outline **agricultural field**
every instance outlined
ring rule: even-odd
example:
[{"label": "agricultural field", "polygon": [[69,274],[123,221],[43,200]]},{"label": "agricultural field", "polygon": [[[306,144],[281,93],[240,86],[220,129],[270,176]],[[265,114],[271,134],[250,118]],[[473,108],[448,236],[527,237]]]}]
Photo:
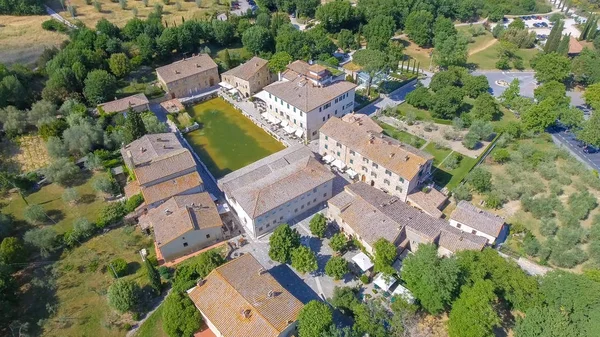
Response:
[{"label": "agricultural field", "polygon": [[33,64],[46,48],[57,47],[69,38],[64,34],[43,30],[41,26],[42,22],[50,19],[50,16],[8,16],[4,15],[0,17],[0,63],[10,65],[16,63],[28,64]]},{"label": "agricultural field", "polygon": [[[101,5],[101,11],[97,10],[91,0],[88,5],[87,0],[71,0],[69,3],[76,8],[76,17],[73,19],[67,9],[62,7],[59,1],[52,2],[51,7],[64,17],[73,22],[80,21],[89,27],[95,26],[96,22],[103,18],[112,22],[121,27],[129,20],[134,17],[134,13],[133,9],[136,8],[138,17],[145,18],[154,10],[155,3],[163,6],[164,15],[163,20],[169,24],[180,24],[183,19],[199,19],[214,16],[217,14],[227,12],[229,8],[226,1],[212,0],[200,0],[200,8],[195,1],[161,1],[157,0],[139,1],[125,1],[126,6],[123,10],[119,1],[114,2],[106,0],[98,0]],[[143,4],[147,1],[147,7]]]},{"label": "agricultural field", "polygon": [[600,211],[597,206],[600,195],[600,186],[597,175],[563,150],[557,148],[546,133],[531,139],[522,139],[505,143],[502,139],[481,168],[491,173],[492,186],[486,191],[473,190],[472,203],[486,206],[493,212],[506,218],[511,227],[511,235],[506,243],[508,250],[515,254],[532,256],[541,263],[547,263],[553,266],[577,270],[586,265],[594,266],[600,262],[597,249],[599,239],[597,232],[600,227]]},{"label": "agricultural field", "polygon": [[0,144],[0,157],[2,160],[2,169],[15,173],[22,173],[34,171],[44,167],[50,163],[50,158],[46,149],[45,143],[41,137],[33,135],[29,135],[19,137],[15,140],[4,139]]}]

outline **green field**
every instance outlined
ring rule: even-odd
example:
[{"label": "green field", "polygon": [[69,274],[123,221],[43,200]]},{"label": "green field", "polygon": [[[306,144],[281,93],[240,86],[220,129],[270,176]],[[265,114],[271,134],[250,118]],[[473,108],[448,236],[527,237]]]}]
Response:
[{"label": "green field", "polygon": [[441,124],[452,125],[452,121],[443,119],[435,118],[431,115],[430,111],[417,108],[405,102],[397,106],[397,110],[400,115],[405,116],[409,113],[413,113],[417,120],[424,121],[429,121]]},{"label": "green field", "polygon": [[196,105],[187,112],[201,125],[200,129],[184,135],[216,179],[229,173],[252,163],[269,155],[284,149],[283,145],[243,115],[227,102],[221,98],[216,98]]},{"label": "green field", "polygon": [[436,148],[435,143],[429,143],[423,150],[434,156],[434,170],[433,179],[438,186],[446,187],[450,190],[454,189],[460,183],[473,167],[476,163],[478,159],[463,156],[458,167],[452,170],[450,170],[443,165],[440,165],[445,158],[453,152],[452,150],[445,148]]},{"label": "green field", "polygon": [[[65,189],[57,184],[51,184],[43,187],[39,190],[30,194],[25,194],[25,199],[29,205],[37,204],[41,205],[52,220],[48,220],[47,225],[51,225],[60,235],[71,228],[73,221],[79,218],[84,217],[91,221],[95,221],[97,215],[102,207],[105,203],[101,196],[97,196],[91,185],[92,180],[88,172],[82,172],[75,180],[75,188],[79,194],[81,201],[74,205],[65,204],[61,197]],[[5,198],[0,200],[0,212],[11,215],[19,222],[24,221],[23,212],[27,205],[25,201],[17,194],[9,194]]]},{"label": "green field", "polygon": [[147,319],[140,327],[135,336],[138,337],[169,337],[164,331],[162,325],[162,311],[163,307],[160,305],[157,310],[150,315]]},{"label": "green field", "polygon": [[[496,69],[496,63],[498,60],[498,44],[491,46],[491,47],[469,56],[467,62],[475,65],[479,69]],[[533,48],[531,49],[521,49],[517,50],[516,55],[522,58],[525,69],[531,69],[530,61],[539,53],[539,49]]]}]

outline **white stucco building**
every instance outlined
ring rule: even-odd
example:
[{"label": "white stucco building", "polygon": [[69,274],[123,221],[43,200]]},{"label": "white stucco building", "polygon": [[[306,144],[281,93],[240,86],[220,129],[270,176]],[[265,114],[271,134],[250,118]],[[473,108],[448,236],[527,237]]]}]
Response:
[{"label": "white stucco building", "polygon": [[302,145],[296,145],[283,150],[227,175],[218,181],[218,185],[222,189],[229,204],[239,217],[241,223],[252,236],[257,237],[269,232],[278,226],[317,206],[322,205],[332,196],[334,174],[315,159],[311,150]]},{"label": "white stucco building", "polygon": [[255,96],[265,102],[267,113],[280,120],[283,127],[291,132],[301,130],[304,138],[308,140],[317,139],[319,128],[328,120],[333,117],[340,117],[353,111],[356,85],[333,76],[327,68],[317,64],[311,65],[303,61],[294,61],[281,76],[281,80],[267,86]]},{"label": "white stucco building", "polygon": [[508,229],[503,218],[499,216],[479,208],[466,201],[462,200],[458,204],[456,208],[450,216],[450,225],[459,229],[462,231],[483,237],[487,239],[489,245],[493,245],[504,241],[508,233]]}]

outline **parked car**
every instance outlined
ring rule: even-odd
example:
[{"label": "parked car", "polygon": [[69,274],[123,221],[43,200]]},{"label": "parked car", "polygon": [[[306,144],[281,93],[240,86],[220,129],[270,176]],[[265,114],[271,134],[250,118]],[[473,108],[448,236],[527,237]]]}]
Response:
[{"label": "parked car", "polygon": [[586,145],[583,149],[584,154],[585,153],[592,154],[598,152],[598,150],[594,147],[590,145]]}]

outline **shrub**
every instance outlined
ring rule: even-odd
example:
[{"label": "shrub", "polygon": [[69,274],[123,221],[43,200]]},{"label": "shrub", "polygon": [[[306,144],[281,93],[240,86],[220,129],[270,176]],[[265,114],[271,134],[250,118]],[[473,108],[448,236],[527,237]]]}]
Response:
[{"label": "shrub", "polygon": [[526,254],[530,256],[537,256],[538,252],[539,251],[541,247],[539,241],[532,234],[528,233],[525,237],[523,241],[523,247]]},{"label": "shrub", "polygon": [[503,148],[500,148],[495,151],[492,157],[494,161],[500,164],[502,164],[510,160],[510,154],[508,150]]},{"label": "shrub", "polygon": [[485,203],[486,207],[494,209],[498,209],[503,205],[504,201],[501,197],[497,192],[492,192],[487,195],[485,199]]},{"label": "shrub", "polygon": [[53,19],[49,19],[51,20],[44,21],[42,24],[42,28],[49,31],[65,32],[68,31],[68,27],[63,23]]},{"label": "shrub", "polygon": [[555,220],[551,218],[543,218],[541,219],[540,228],[540,233],[546,237],[547,237],[555,235],[558,228],[557,224]]},{"label": "shrub", "polygon": [[175,5],[177,11],[181,11],[183,10],[181,2],[177,1]]},{"label": "shrub", "polygon": [[574,193],[569,196],[568,203],[572,212],[574,216],[581,220],[586,219],[590,211],[597,207],[597,202],[596,197],[586,190],[582,190],[582,191],[578,193]]},{"label": "shrub", "polygon": [[448,156],[444,162],[444,166],[449,169],[452,170],[457,168],[460,164],[463,158],[461,154],[455,153],[453,153],[449,156]]},{"label": "shrub", "polygon": [[134,211],[137,207],[141,205],[144,201],[142,194],[138,194],[132,196],[132,197],[127,200],[124,207],[124,211],[128,214]]},{"label": "shrub", "polygon": [[[102,12],[102,4],[97,0],[93,2],[93,4],[96,11],[98,12]],[[149,0],[145,0],[143,1],[147,1]]]},{"label": "shrub", "polygon": [[113,194],[118,190],[116,185],[116,181],[110,177],[103,175],[96,177],[92,182],[92,187],[95,191],[104,193],[109,194]]},{"label": "shrub", "polygon": [[166,281],[170,281],[172,278],[173,274],[171,269],[165,266],[161,266],[158,268],[158,272],[161,278]]},{"label": "shrub", "polygon": [[473,188],[479,192],[484,192],[490,190],[492,186],[491,180],[492,176],[490,172],[485,169],[481,167],[477,167],[471,171],[467,177],[468,182]]},{"label": "shrub", "polygon": [[559,267],[566,268],[572,268],[586,261],[588,258],[587,254],[582,250],[577,247],[568,250],[564,250],[555,252],[553,251],[550,258],[551,258],[552,263]]},{"label": "shrub", "polygon": [[[117,277],[122,277],[126,275],[127,267],[127,263],[124,259],[120,258],[117,258],[110,262],[109,269],[110,267],[113,272],[113,276]],[[116,276],[114,275],[116,272]]]},{"label": "shrub", "polygon": [[103,207],[100,212],[99,218],[97,221],[97,225],[99,228],[103,228],[107,226],[117,222],[123,219],[126,214],[124,204],[121,202],[114,202],[116,203],[111,203]]},{"label": "shrub", "polygon": [[464,184],[462,184],[455,188],[452,193],[456,201],[467,200],[467,201],[471,200],[472,196],[471,192],[468,186]]},{"label": "shrub", "polygon": [[368,284],[369,282],[370,281],[368,276],[364,274],[360,276],[360,281],[364,284]]}]

